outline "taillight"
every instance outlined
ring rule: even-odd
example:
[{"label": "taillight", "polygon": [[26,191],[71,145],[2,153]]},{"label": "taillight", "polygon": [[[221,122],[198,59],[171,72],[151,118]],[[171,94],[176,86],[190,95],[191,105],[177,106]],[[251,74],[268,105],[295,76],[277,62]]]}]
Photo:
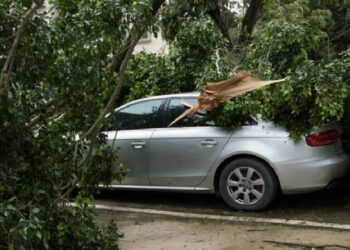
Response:
[{"label": "taillight", "polygon": [[306,136],[306,141],[309,146],[323,146],[335,144],[339,139],[340,138],[340,134],[337,130],[333,129],[335,130],[330,130],[319,132]]}]

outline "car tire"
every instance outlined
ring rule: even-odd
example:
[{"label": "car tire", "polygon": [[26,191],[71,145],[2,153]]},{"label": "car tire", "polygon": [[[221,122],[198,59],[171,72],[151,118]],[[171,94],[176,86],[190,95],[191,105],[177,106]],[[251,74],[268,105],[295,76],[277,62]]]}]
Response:
[{"label": "car tire", "polygon": [[230,207],[238,210],[251,211],[256,211],[264,209],[273,201],[279,189],[278,181],[272,169],[261,161],[250,158],[240,158],[232,161],[226,165],[220,175],[219,184],[219,191],[221,196]]}]

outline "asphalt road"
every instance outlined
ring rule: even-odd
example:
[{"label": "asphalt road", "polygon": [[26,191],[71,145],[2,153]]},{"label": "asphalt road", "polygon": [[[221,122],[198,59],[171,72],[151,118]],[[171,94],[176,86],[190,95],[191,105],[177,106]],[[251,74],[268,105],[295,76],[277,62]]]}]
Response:
[{"label": "asphalt road", "polygon": [[335,189],[321,191],[307,194],[284,196],[280,195],[269,208],[263,211],[253,213],[249,212],[235,211],[231,209],[219,198],[210,194],[197,194],[185,193],[163,192],[137,191],[103,190],[96,196],[96,204],[103,204],[141,208],[148,208],[172,211],[201,213],[210,214],[257,217],[293,219],[338,223],[343,224],[350,224],[350,185],[347,184]]}]

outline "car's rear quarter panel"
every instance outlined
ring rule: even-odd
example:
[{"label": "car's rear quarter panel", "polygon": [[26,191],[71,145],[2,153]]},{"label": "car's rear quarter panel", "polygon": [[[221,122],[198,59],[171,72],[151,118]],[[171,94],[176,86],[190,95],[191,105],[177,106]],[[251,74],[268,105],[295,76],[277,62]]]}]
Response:
[{"label": "car's rear quarter panel", "polygon": [[327,185],[330,180],[344,175],[348,169],[348,156],[343,153],[342,147],[340,142],[333,145],[318,147],[311,147],[306,144],[304,138],[297,142],[292,141],[288,136],[288,133],[283,128],[276,126],[271,123],[260,123],[259,125],[253,126],[245,126],[235,131],[222,151],[210,172],[207,179],[203,182],[201,186],[209,186],[213,187],[214,178],[218,168],[221,167],[223,162],[230,158],[240,156],[240,155],[245,157],[250,156],[258,158],[266,162],[275,172],[280,182],[281,188],[284,193],[296,193],[316,190],[322,188]]}]

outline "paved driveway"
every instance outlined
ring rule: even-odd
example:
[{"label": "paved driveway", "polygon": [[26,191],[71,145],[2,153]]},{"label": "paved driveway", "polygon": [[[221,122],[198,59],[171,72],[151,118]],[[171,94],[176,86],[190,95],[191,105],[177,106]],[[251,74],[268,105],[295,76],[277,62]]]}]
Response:
[{"label": "paved driveway", "polygon": [[157,209],[170,211],[191,212],[195,213],[223,215],[241,216],[290,219],[304,220],[308,220],[320,222],[330,222],[335,223],[350,224],[350,190],[349,185],[332,190],[325,190],[314,193],[300,195],[286,196],[278,197],[271,207],[265,211],[253,213],[234,211],[227,207],[223,201],[213,195],[203,194],[174,193],[129,191],[103,191],[97,197],[97,204],[103,204],[113,205],[129,207]]}]

